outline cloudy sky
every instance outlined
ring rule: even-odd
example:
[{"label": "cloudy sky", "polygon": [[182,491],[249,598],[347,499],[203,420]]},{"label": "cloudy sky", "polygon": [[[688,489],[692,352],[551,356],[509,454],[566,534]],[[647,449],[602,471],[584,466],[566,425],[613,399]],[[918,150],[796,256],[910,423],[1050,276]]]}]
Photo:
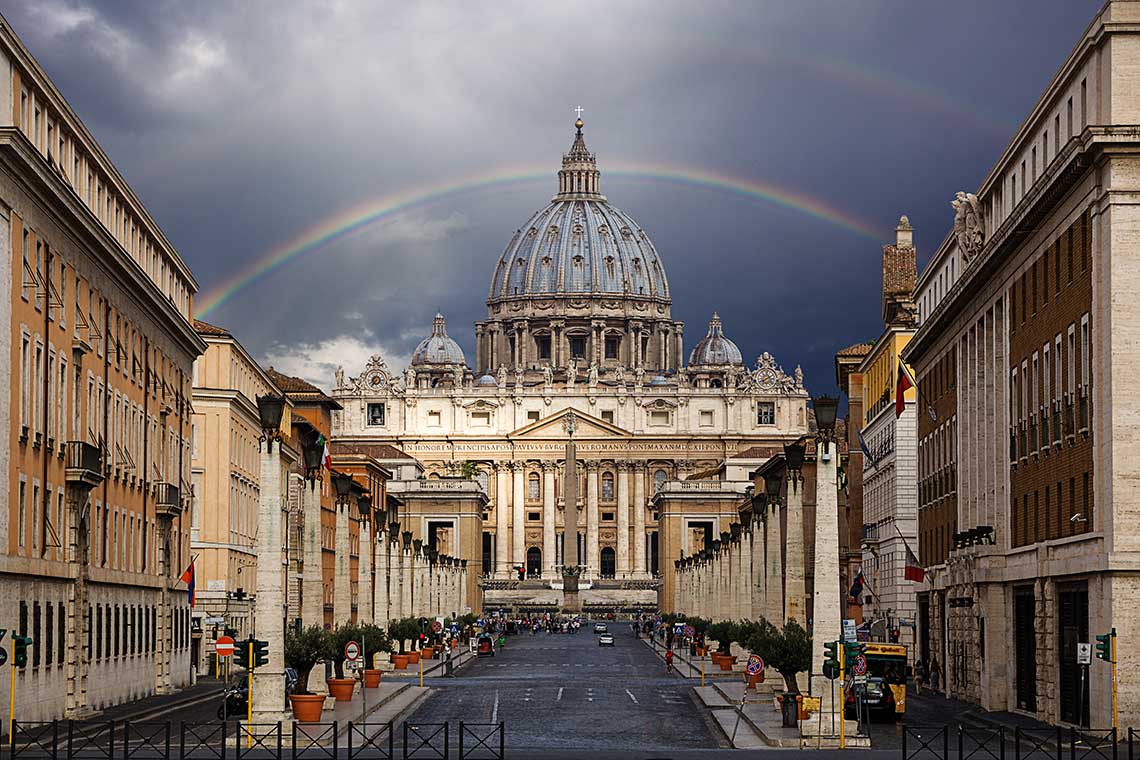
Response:
[{"label": "cloudy sky", "polygon": [[[809,391],[834,391],[833,352],[880,334],[880,252],[902,212],[914,223],[921,265],[948,232],[954,191],[975,189],[1100,5],[1100,0],[845,0],[653,2],[298,2],[85,2],[18,0],[4,4],[3,13],[137,191],[195,273],[206,320],[228,327],[262,360],[327,386],[337,363],[354,375],[373,352],[402,365],[440,308],[473,362],[473,321],[483,316],[492,268],[513,231],[552,196],[561,153],[570,146],[575,105],[584,107],[587,143],[598,154],[604,193],[645,227],[662,257],[674,295],[674,316],[686,321],[686,351],[701,337],[714,308],[750,363],[766,349],[790,370],[802,363]],[[258,265],[274,255],[287,259],[277,266]]]}]

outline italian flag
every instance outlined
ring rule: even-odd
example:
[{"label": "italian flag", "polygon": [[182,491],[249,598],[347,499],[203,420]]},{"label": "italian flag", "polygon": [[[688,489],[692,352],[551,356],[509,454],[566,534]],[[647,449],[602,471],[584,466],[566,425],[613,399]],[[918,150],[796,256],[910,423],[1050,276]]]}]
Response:
[{"label": "italian flag", "polygon": [[327,440],[323,435],[319,435],[318,444],[323,446],[323,455],[322,460],[324,467],[331,472],[332,468],[331,463],[331,457]]},{"label": "italian flag", "polygon": [[899,357],[897,370],[896,393],[895,404],[896,420],[905,410],[905,392],[911,388],[915,388],[917,385],[912,375]]}]

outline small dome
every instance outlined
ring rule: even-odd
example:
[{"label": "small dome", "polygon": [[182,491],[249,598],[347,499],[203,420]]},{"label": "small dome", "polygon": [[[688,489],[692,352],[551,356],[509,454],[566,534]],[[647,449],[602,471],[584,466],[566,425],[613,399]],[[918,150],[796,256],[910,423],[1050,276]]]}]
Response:
[{"label": "small dome", "polygon": [[742,355],[735,343],[724,336],[722,332],[722,323],[718,313],[714,312],[706,335],[693,349],[689,358],[689,365],[694,367],[709,366],[743,365]]},{"label": "small dome", "polygon": [[475,383],[476,386],[482,386],[497,387],[497,381],[495,377],[489,374],[484,374],[477,379]]},{"label": "small dome", "polygon": [[658,376],[653,377],[650,383],[650,386],[665,386],[669,384],[665,377],[661,375],[656,375]]},{"label": "small dome", "polygon": [[433,326],[431,335],[420,343],[413,353],[411,361],[412,366],[466,364],[463,352],[459,345],[452,339],[447,336],[445,325],[445,318],[438,312],[433,320]]}]

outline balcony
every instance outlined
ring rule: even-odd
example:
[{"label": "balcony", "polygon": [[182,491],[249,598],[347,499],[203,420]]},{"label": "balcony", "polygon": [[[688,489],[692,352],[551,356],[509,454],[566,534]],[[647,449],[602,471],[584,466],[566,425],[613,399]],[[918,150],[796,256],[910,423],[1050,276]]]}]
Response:
[{"label": "balcony", "polygon": [[181,512],[180,491],[178,487],[172,484],[166,483],[156,483],[156,516],[174,518]]},{"label": "balcony", "polygon": [[83,441],[70,441],[67,445],[65,476],[67,484],[81,487],[92,488],[100,484],[104,478],[102,451],[98,447]]},{"label": "balcony", "polygon": [[1087,388],[1083,388],[1079,394],[1078,407],[1078,414],[1079,432],[1083,435],[1087,437],[1089,429],[1090,400]]},{"label": "balcony", "polygon": [[1062,441],[1062,424],[1061,403],[1059,400],[1054,402],[1054,408],[1052,418],[1052,438],[1054,446],[1059,446]]},{"label": "balcony", "polygon": [[1070,400],[1065,404],[1064,419],[1064,425],[1066,437],[1071,444],[1075,438],[1074,417],[1074,404],[1070,396]]}]

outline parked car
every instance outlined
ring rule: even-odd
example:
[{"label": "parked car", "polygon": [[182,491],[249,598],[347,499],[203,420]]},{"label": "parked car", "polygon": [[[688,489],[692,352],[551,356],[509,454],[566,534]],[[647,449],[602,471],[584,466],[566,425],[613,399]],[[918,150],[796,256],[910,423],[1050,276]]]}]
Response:
[{"label": "parked car", "polygon": [[476,655],[479,657],[486,656],[494,656],[495,652],[494,641],[491,635],[486,633],[479,635],[477,641]]},{"label": "parked car", "polygon": [[593,630],[595,634],[608,633],[608,628],[605,622],[599,622],[594,624]]},{"label": "parked car", "polygon": [[608,646],[613,647],[615,644],[613,635],[607,632],[608,633],[602,633],[598,638],[598,642],[599,646]]},{"label": "parked car", "polygon": [[[864,687],[863,702],[867,714],[873,717],[880,717],[890,720],[895,720],[902,716],[896,711],[896,703],[890,687],[883,678],[875,677],[869,677]],[[856,720],[857,697],[855,690],[849,682],[845,708],[845,716],[851,720]]]}]

